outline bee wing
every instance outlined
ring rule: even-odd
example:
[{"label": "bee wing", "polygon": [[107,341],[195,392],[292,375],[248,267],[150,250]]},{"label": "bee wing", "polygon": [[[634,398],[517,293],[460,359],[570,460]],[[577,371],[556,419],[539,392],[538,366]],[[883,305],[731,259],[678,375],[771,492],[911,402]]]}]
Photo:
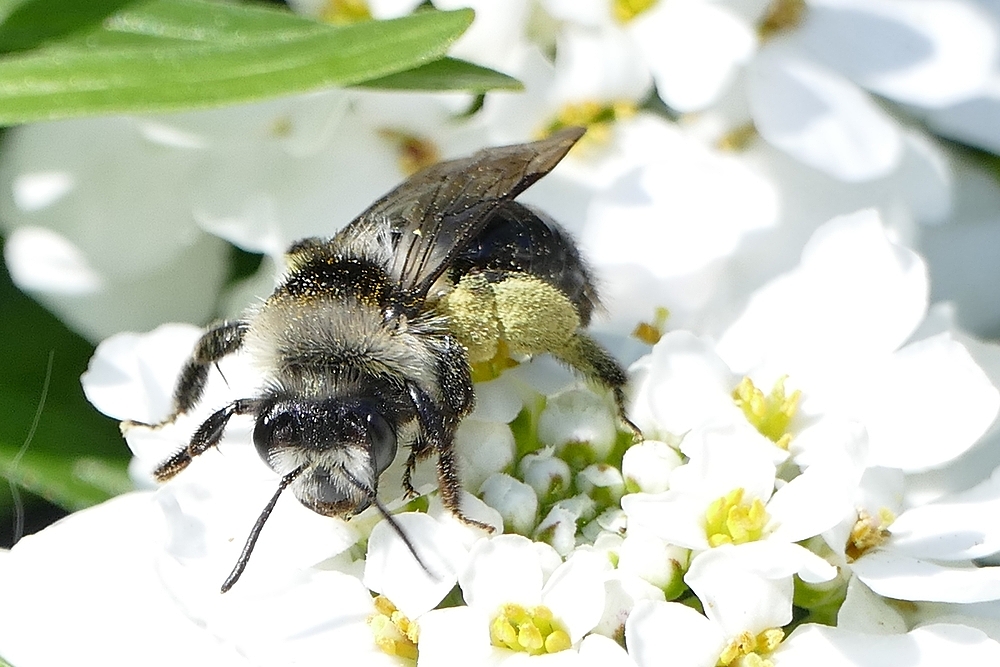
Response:
[{"label": "bee wing", "polygon": [[555,167],[586,130],[580,128],[567,128],[543,140],[531,143],[483,149],[469,157],[440,163],[419,172],[376,202],[343,232],[350,236],[367,233],[387,224],[395,247],[389,273],[404,289],[417,296],[424,296],[467,242],[484,227],[490,216],[502,202],[512,199]]}]

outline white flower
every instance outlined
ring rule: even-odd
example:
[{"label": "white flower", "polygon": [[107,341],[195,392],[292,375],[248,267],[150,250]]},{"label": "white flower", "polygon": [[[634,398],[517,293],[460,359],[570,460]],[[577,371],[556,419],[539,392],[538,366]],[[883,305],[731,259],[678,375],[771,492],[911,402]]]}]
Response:
[{"label": "white flower", "polygon": [[525,648],[512,649],[502,644],[507,641],[516,646],[527,645],[533,652],[556,654],[578,647],[581,639],[600,622],[604,607],[603,573],[610,569],[610,564],[596,553],[578,552],[561,565],[558,555],[550,548],[516,535],[504,535],[478,542],[471,551],[469,565],[459,579],[467,606],[430,611],[420,618],[419,666],[463,664],[497,664],[526,657]]},{"label": "white flower", "polygon": [[866,427],[870,441],[869,465],[882,465],[915,471],[943,465],[967,451],[981,437],[1000,409],[1000,395],[960,342],[946,333],[906,344],[925,315],[928,285],[923,261],[913,252],[887,238],[876,214],[869,211],[832,220],[817,231],[806,245],[798,268],[770,282],[754,294],[740,318],[723,335],[716,349],[730,367],[746,373],[752,369],[776,377],[785,374],[803,391],[802,412],[806,415],[832,414],[859,421]]},{"label": "white flower", "polygon": [[755,440],[764,438],[747,425],[695,430],[685,436],[685,442],[693,441],[689,462],[675,469],[671,476],[669,490],[659,494],[632,494],[622,498],[622,507],[628,515],[630,524],[636,523],[671,544],[701,552],[727,542],[738,544],[760,540],[792,543],[817,535],[835,525],[850,511],[854,488],[854,471],[848,466],[816,465],[775,491],[776,467],[766,445],[762,447]]}]

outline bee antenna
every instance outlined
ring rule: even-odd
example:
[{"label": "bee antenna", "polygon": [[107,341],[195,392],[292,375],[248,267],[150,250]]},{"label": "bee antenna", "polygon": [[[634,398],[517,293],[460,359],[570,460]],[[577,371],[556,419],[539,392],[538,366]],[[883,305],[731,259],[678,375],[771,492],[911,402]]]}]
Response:
[{"label": "bee antenna", "polygon": [[377,498],[375,490],[364,484],[341,466],[341,470],[346,478],[358,489],[363,492],[387,522],[393,530],[400,538],[414,558],[425,572],[436,579],[441,578],[431,570],[418,553],[414,545],[385,505]]},{"label": "bee antenna", "polygon": [[291,472],[283,476],[276,491],[259,516],[250,533],[234,568],[221,586],[221,592],[225,593],[239,580],[248,562],[257,540],[264,525],[274,508],[282,492],[306,469],[307,465],[303,464]]}]

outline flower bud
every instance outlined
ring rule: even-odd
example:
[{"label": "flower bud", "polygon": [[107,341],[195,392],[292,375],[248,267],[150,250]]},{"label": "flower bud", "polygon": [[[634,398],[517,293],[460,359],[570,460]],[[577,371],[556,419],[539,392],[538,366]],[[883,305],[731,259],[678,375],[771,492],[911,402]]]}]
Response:
[{"label": "flower bud", "polygon": [[485,502],[497,510],[503,518],[505,532],[513,532],[524,535],[530,535],[535,526],[538,509],[538,498],[532,487],[504,473],[495,473],[486,480],[480,489],[480,495]]}]

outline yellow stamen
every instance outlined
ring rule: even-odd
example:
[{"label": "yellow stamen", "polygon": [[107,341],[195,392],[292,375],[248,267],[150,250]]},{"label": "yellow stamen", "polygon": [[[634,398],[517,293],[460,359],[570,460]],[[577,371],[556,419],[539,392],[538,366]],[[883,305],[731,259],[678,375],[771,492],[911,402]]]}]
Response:
[{"label": "yellow stamen", "polygon": [[783,449],[787,449],[792,436],[786,431],[796,413],[801,392],[797,390],[786,396],[784,386],[785,377],[779,378],[768,396],[763,394],[748,377],[744,377],[733,392],[734,401],[743,411],[748,421],[763,435]]},{"label": "yellow stamen", "polygon": [[764,529],[769,519],[764,503],[758,497],[747,503],[743,502],[744,488],[737,488],[726,495],[712,502],[705,513],[705,525],[706,535],[710,546],[715,547],[724,544],[741,544],[758,540],[762,537]]},{"label": "yellow stamen", "polygon": [[863,509],[858,511],[858,518],[851,531],[845,550],[845,554],[849,562],[853,562],[870,550],[882,545],[891,535],[888,527],[895,519],[894,514],[886,508],[882,508],[877,519]]},{"label": "yellow stamen", "polygon": [[507,604],[502,606],[490,624],[490,634],[492,645],[534,655],[557,652],[571,648],[570,636],[553,617],[551,610],[544,606],[539,606],[528,608],[515,604]]},{"label": "yellow stamen", "polygon": [[380,595],[373,599],[376,611],[368,617],[367,622],[372,631],[376,645],[387,654],[415,661],[418,653],[417,644],[419,637],[419,630],[416,623],[406,617],[386,598]]},{"label": "yellow stamen", "polygon": [[669,316],[669,310],[664,307],[657,307],[654,311],[654,316],[651,322],[641,322],[636,326],[631,335],[635,338],[650,345],[655,345],[660,339],[664,333],[666,322]]},{"label": "yellow stamen", "polygon": [[755,125],[751,122],[732,129],[720,138],[716,143],[716,147],[722,151],[733,152],[740,152],[746,150],[758,135]]},{"label": "yellow stamen", "polygon": [[594,101],[585,101],[573,104],[568,104],[561,109],[553,120],[546,125],[538,134],[541,139],[567,127],[584,127],[588,130],[577,146],[593,146],[607,143],[610,139],[612,129],[615,122],[634,116],[637,110],[635,103],[628,101],[622,101],[610,103],[602,103]]},{"label": "yellow stamen", "polygon": [[762,40],[766,40],[781,32],[793,29],[802,23],[807,8],[805,0],[773,0],[767,11],[758,26],[758,35]]},{"label": "yellow stamen", "polygon": [[402,131],[390,129],[381,129],[378,134],[395,145],[399,167],[404,174],[411,175],[440,161],[441,157],[439,150],[431,141]]},{"label": "yellow stamen", "polygon": [[753,635],[748,630],[736,636],[722,652],[717,663],[718,667],[727,667],[731,665],[738,665],[742,667],[773,667],[773,663],[763,657],[773,652],[782,643],[785,633],[779,628],[770,628],[757,635]]},{"label": "yellow stamen", "polygon": [[657,4],[658,0],[612,0],[612,13],[615,19],[622,24],[626,24],[653,7]]}]

